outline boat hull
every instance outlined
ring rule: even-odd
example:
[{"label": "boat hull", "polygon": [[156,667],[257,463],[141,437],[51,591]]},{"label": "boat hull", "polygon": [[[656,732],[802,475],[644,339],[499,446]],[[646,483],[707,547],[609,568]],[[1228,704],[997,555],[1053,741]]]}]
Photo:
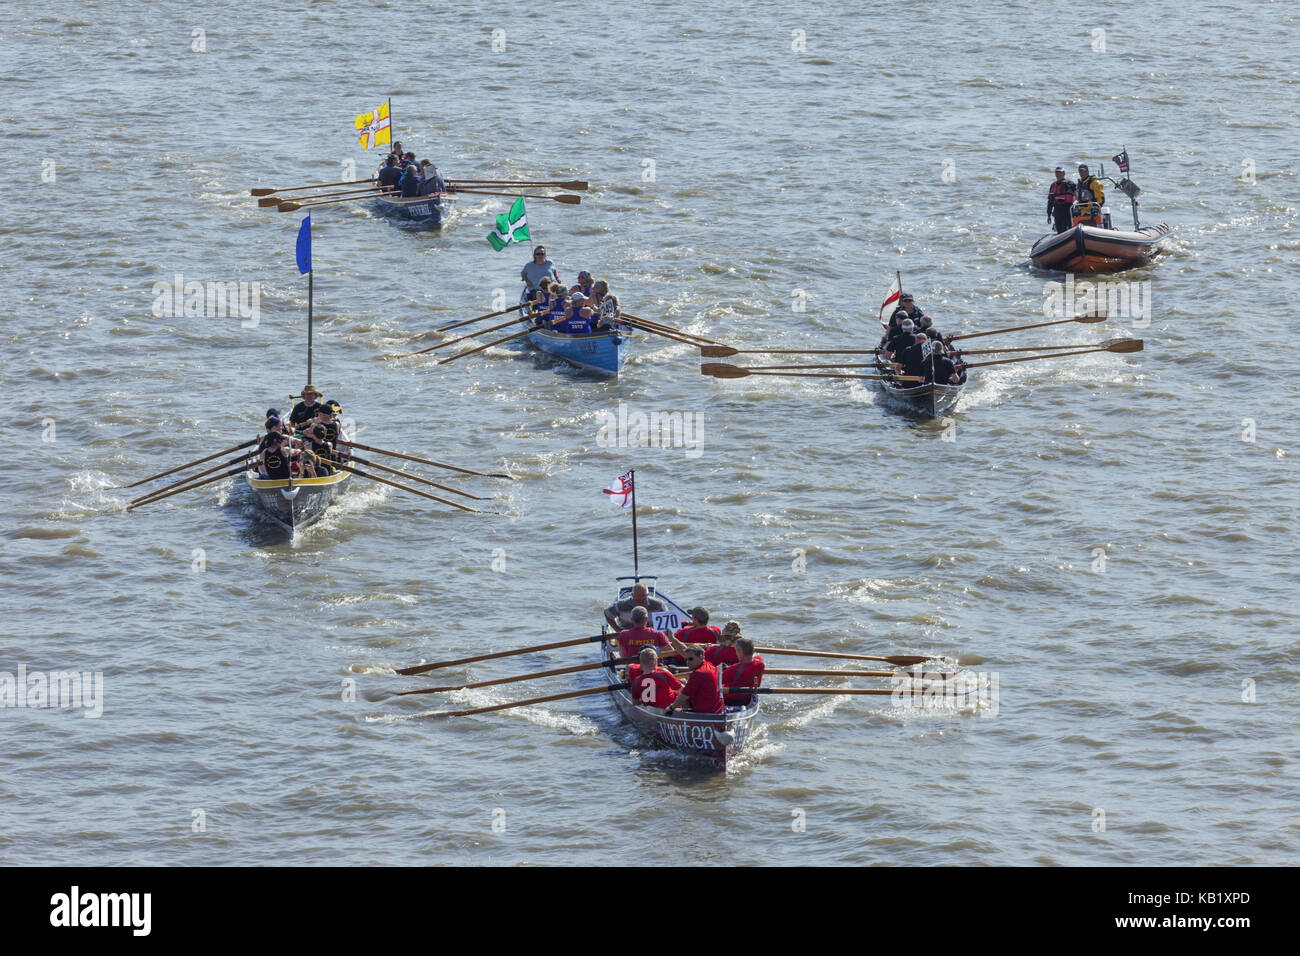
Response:
[{"label": "boat hull", "polygon": [[1163,223],[1153,226],[1145,226],[1135,231],[1109,229],[1083,224],[1076,225],[1062,233],[1045,235],[1035,243],[1030,254],[1033,265],[1039,269],[1079,273],[1113,272],[1139,265],[1149,260],[1154,254],[1159,243],[1171,233],[1171,227]]},{"label": "boat hull", "polygon": [[560,358],[586,371],[608,377],[617,377],[626,362],[629,348],[629,337],[617,332],[601,332],[589,334],[572,334],[537,328],[528,334],[527,339],[537,349]]},{"label": "boat hull", "polygon": [[951,384],[930,383],[907,387],[885,380],[883,376],[892,374],[891,368],[877,360],[876,368],[882,377],[877,383],[879,391],[893,401],[929,418],[942,418],[954,410],[967,383]]},{"label": "boat hull", "polygon": [[378,212],[390,218],[425,224],[435,228],[440,227],[445,213],[451,202],[449,194],[437,193],[431,195],[408,198],[389,198],[383,197],[375,199],[373,205]]},{"label": "boat hull", "polygon": [[[733,762],[748,740],[760,708],[758,696],[745,707],[730,707],[722,714],[711,715],[686,712],[671,717],[637,704],[627,689],[615,689],[610,692],[616,706],[625,719],[647,737],[667,747],[700,758],[715,769],[725,770]],[[653,595],[664,603],[672,620],[661,620],[658,614],[652,624],[658,629],[685,626],[690,616],[661,592]],[[606,663],[614,659],[619,651],[610,632],[610,640],[601,643],[601,662]],[[625,681],[624,668],[608,666],[603,669],[611,686]],[[619,599],[630,597],[631,588],[623,588]]]},{"label": "boat hull", "polygon": [[288,480],[259,478],[254,472],[246,472],[246,481],[262,513],[276,525],[292,534],[313,524],[323,516],[331,502],[344,488],[351,473],[340,471],[322,478]]}]

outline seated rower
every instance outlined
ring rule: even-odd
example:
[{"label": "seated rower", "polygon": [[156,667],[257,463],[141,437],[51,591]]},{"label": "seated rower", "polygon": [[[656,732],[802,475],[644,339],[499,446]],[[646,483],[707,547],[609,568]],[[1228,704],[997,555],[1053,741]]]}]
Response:
[{"label": "seated rower", "polygon": [[886,357],[891,361],[900,362],[902,353],[913,345],[916,339],[916,331],[913,321],[909,318],[903,318],[896,331],[890,334],[884,345]]},{"label": "seated rower", "polygon": [[334,450],[334,457],[336,461],[340,461],[347,457],[345,453],[346,449],[340,446],[338,442],[350,440],[344,432],[340,418],[341,406],[336,402],[332,400],[324,403],[324,407],[329,411],[328,419],[323,423],[326,431],[326,439]]},{"label": "seated rower", "polygon": [[690,623],[677,631],[674,636],[674,642],[680,641],[686,643],[714,644],[718,641],[721,633],[718,627],[709,625],[709,612],[704,607],[695,607],[688,612],[691,618]]},{"label": "seated rower", "polygon": [[397,164],[397,156],[390,154],[385,160],[383,165],[378,172],[375,178],[378,188],[384,192],[391,192],[395,191],[402,172]]},{"label": "seated rower", "polygon": [[705,660],[703,646],[696,644],[686,645],[683,655],[686,665],[692,670],[690,676],[674,701],[665,711],[669,715],[685,709],[688,705],[691,712],[706,714],[722,713],[723,709],[722,697],[719,690],[718,673],[716,667]]},{"label": "seated rower", "polygon": [[643,706],[662,710],[672,705],[683,685],[681,681],[667,669],[659,665],[657,652],[650,646],[642,648],[639,654],[639,663],[630,666],[628,675],[631,695],[634,701]]},{"label": "seated rower", "polygon": [[295,431],[301,430],[308,422],[314,420],[320,409],[318,402],[322,394],[312,385],[309,384],[303,387],[301,394],[302,401],[295,405],[290,414],[289,423]]},{"label": "seated rower", "polygon": [[739,622],[733,620],[727,622],[720,635],[719,643],[705,647],[705,659],[710,663],[719,668],[740,662],[735,643],[741,638],[741,627]]},{"label": "seated rower", "polygon": [[568,291],[572,292],[581,292],[584,297],[590,297],[593,286],[593,281],[591,275],[588,271],[584,270],[578,274],[577,283]]},{"label": "seated rower", "polygon": [[296,452],[291,462],[291,469],[298,478],[317,478],[315,455],[305,447]]},{"label": "seated rower", "polygon": [[420,196],[421,179],[419,170],[412,159],[404,163],[404,169],[398,184],[402,198],[414,198]]},{"label": "seated rower", "polygon": [[564,320],[555,327],[557,331],[570,334],[589,334],[594,314],[587,304],[585,296],[580,292],[571,292],[570,297],[570,304],[564,315]]},{"label": "seated rower", "polygon": [[669,646],[670,640],[668,636],[647,626],[648,614],[646,607],[638,606],[631,610],[631,627],[619,631],[617,635],[620,657],[630,657],[638,655],[642,647],[660,648]]},{"label": "seated rower", "polygon": [[[739,657],[739,662],[724,669],[722,679],[724,688],[760,687],[766,664],[760,655],[755,654],[753,640],[741,636],[736,642],[736,647]],[[748,705],[752,700],[754,695],[741,692],[725,693],[725,703],[729,705]]]},{"label": "seated rower", "polygon": [[633,587],[631,597],[617,602],[609,606],[604,613],[606,621],[613,627],[622,628],[630,626],[632,613],[635,608],[640,607],[652,612],[662,612],[666,609],[664,603],[658,599],[650,597],[647,586],[640,582],[636,582]]},{"label": "seated rower", "polygon": [[318,477],[323,477],[333,472],[329,465],[333,455],[333,449],[326,439],[326,431],[323,425],[315,424],[304,435],[303,441],[305,450],[312,453]]},{"label": "seated rower", "polygon": [[419,195],[423,196],[446,192],[446,184],[438,169],[427,159],[422,159],[419,164],[421,183]]},{"label": "seated rower", "polygon": [[277,433],[267,434],[263,440],[261,448],[261,472],[266,478],[276,480],[288,479],[291,475],[287,436]]}]

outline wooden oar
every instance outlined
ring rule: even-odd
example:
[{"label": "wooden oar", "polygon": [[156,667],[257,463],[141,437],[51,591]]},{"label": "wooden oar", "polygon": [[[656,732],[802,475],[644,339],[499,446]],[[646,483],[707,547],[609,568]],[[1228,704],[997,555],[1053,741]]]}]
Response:
[{"label": "wooden oar", "polygon": [[504,478],[514,480],[511,475],[500,473],[487,473],[426,459],[419,457],[341,439],[338,444],[371,452],[457,472],[480,477]]},{"label": "wooden oar", "polygon": [[895,689],[877,688],[811,688],[789,687],[726,687],[723,693],[734,694],[797,694],[838,696],[843,695],[886,696],[909,696],[922,697],[927,696],[927,691],[921,688],[899,688]]},{"label": "wooden oar", "polygon": [[320,206],[351,202],[363,199],[376,198],[387,194],[378,191],[374,191],[351,197],[313,202],[280,201],[277,207],[278,212],[291,212],[306,208],[312,208]]},{"label": "wooden oar", "polygon": [[583,664],[537,672],[469,683],[396,692],[393,696],[398,696],[450,692],[468,689],[474,689],[501,684],[535,679],[622,665],[635,662],[639,659],[633,656]]},{"label": "wooden oar", "polygon": [[729,357],[740,354],[777,354],[810,355],[869,354],[880,354],[883,350],[879,348],[867,349],[850,348],[846,349],[738,349],[723,345],[709,345],[699,347],[703,357],[720,358]]},{"label": "wooden oar", "polygon": [[[774,376],[828,378],[866,380],[882,380],[882,376],[816,372],[795,372],[755,370],[722,363],[704,363],[700,366],[702,374],[725,379],[743,378],[752,375],[769,375]],[[922,376],[891,376],[888,381],[906,381],[923,382]]]},{"label": "wooden oar", "polygon": [[248,453],[218,464],[202,471],[189,475],[184,478],[131,500],[130,504],[138,503],[157,496],[180,485],[188,483],[222,469],[244,462]]},{"label": "wooden oar", "polygon": [[394,481],[367,473],[340,463],[335,463],[332,467],[378,482],[403,490],[409,493],[423,497],[472,513],[481,513],[477,509],[429,494]]},{"label": "wooden oar", "polygon": [[1104,347],[1124,340],[1116,338],[1103,343],[1070,345],[1044,346],[1009,348],[978,349],[960,350],[963,355],[1004,354],[1008,353],[1045,351],[1066,352],[1097,347]]},{"label": "wooden oar", "polygon": [[463,496],[473,500],[487,500],[480,496],[415,475],[404,472],[370,460],[354,455],[350,460],[392,474],[404,477],[410,480]]},{"label": "wooden oar", "polygon": [[131,488],[197,465],[202,464],[237,450],[243,449],[258,443],[259,439],[254,439],[231,447],[191,462],[187,463],[123,486],[123,488]]},{"label": "wooden oar", "polygon": [[505,322],[449,340],[442,341],[432,346],[410,353],[385,357],[394,360],[424,354],[473,338],[517,324],[525,319],[517,316]]},{"label": "wooden oar", "polygon": [[473,318],[437,328],[435,331],[444,332],[480,321],[500,316],[526,307],[530,304],[525,302],[508,308]]},{"label": "wooden oar", "polygon": [[[299,201],[305,204],[320,199],[348,196],[364,193],[369,194],[375,192],[375,187],[371,186],[363,189],[326,193],[305,197],[301,197]],[[287,200],[270,197],[258,199],[258,207],[264,207],[276,206]]]},{"label": "wooden oar", "polygon": [[125,511],[131,511],[138,507],[155,503],[165,498],[233,476],[243,473],[247,469],[243,466],[236,468],[203,480],[158,495],[136,503],[129,504]]},{"label": "wooden oar", "polygon": [[909,667],[939,658],[935,656],[877,656],[835,652],[825,652],[810,650],[786,648],[761,647],[754,649],[756,653],[814,657],[883,662],[899,667]]},{"label": "wooden oar", "polygon": [[651,320],[628,313],[623,313],[622,317],[635,322],[698,341],[710,345],[718,345],[716,341],[706,337],[697,335],[655,320]]},{"label": "wooden oar", "polygon": [[679,336],[657,328],[646,326],[637,321],[630,320],[625,313],[618,321],[622,322],[632,328],[636,329],[660,336],[691,347],[699,347],[699,343],[693,340]]},{"label": "wooden oar", "polygon": [[947,673],[925,673],[892,671],[817,669],[783,668],[765,668],[764,675],[771,674],[793,676],[860,677],[899,678],[903,677],[926,680],[949,680],[955,675]]},{"label": "wooden oar", "polygon": [[967,364],[966,368],[976,368],[1027,361],[1053,359],[1097,352],[1131,353],[1143,351],[1143,341],[1134,339],[1118,340],[1107,347],[1081,349],[1074,351],[1043,355],[1039,355]]},{"label": "wooden oar", "polygon": [[613,635],[598,634],[589,636],[557,642],[483,654],[460,659],[428,663],[393,669],[396,674],[407,676],[423,673],[434,670],[490,660],[598,642],[611,638]]},{"label": "wooden oar", "polygon": [[830,364],[769,365],[749,366],[743,367],[749,370],[787,370],[816,369],[862,368],[873,369],[879,368],[875,363],[832,363]]},{"label": "wooden oar", "polygon": [[454,191],[458,194],[467,194],[497,196],[533,199],[546,199],[555,201],[559,203],[576,205],[581,203],[581,197],[574,194],[562,194],[551,196],[514,192],[500,192],[459,188]]},{"label": "wooden oar", "polygon": [[457,180],[446,180],[449,187],[455,188],[462,184],[466,184],[474,186],[518,186],[527,188],[542,187],[560,188],[581,191],[587,191],[589,187],[588,182],[579,180],[561,181],[492,180],[455,179]]},{"label": "wooden oar", "polygon": [[1104,312],[1095,311],[1088,313],[1080,314],[1071,318],[1004,329],[997,329],[981,332],[969,333],[949,336],[954,340],[1026,330],[1068,323],[1096,323],[1105,321],[1108,315]]},{"label": "wooden oar", "polygon": [[288,191],[299,191],[311,189],[334,187],[334,186],[357,185],[359,181],[355,180],[351,181],[346,181],[303,185],[291,187],[282,187],[277,189],[265,188],[254,188],[249,191],[252,196],[265,196]]},{"label": "wooden oar", "polygon": [[456,360],[485,350],[494,346],[520,337],[538,329],[552,328],[566,319],[562,316],[554,321],[537,326],[531,326],[513,334],[462,352],[444,359],[439,360],[436,364],[446,364]]},{"label": "wooden oar", "polygon": [[427,715],[441,717],[460,717],[542,703],[598,694],[628,688],[628,683],[623,683],[575,691],[501,704],[475,708],[461,711],[445,712],[435,712]]}]

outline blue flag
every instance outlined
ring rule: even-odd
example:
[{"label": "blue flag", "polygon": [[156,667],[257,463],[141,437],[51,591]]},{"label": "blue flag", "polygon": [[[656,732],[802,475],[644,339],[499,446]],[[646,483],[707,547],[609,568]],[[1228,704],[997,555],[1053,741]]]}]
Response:
[{"label": "blue flag", "polygon": [[311,257],[311,222],[309,214],[302,222],[297,238],[296,251],[298,268],[301,274],[310,272],[312,268]]}]

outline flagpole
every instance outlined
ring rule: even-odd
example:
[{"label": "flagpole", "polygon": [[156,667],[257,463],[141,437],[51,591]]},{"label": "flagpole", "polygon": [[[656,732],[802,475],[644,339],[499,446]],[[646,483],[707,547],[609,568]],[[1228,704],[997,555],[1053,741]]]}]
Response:
[{"label": "flagpole", "polygon": [[634,567],[634,583],[639,581],[639,565],[637,536],[636,513],[636,503],[635,498],[636,492],[635,473],[634,469],[629,471],[631,478],[632,529],[633,533]]},{"label": "flagpole", "polygon": [[314,267],[308,271],[309,281],[308,327],[307,370],[307,380],[309,384],[313,382],[312,375],[312,355],[313,321]]}]

